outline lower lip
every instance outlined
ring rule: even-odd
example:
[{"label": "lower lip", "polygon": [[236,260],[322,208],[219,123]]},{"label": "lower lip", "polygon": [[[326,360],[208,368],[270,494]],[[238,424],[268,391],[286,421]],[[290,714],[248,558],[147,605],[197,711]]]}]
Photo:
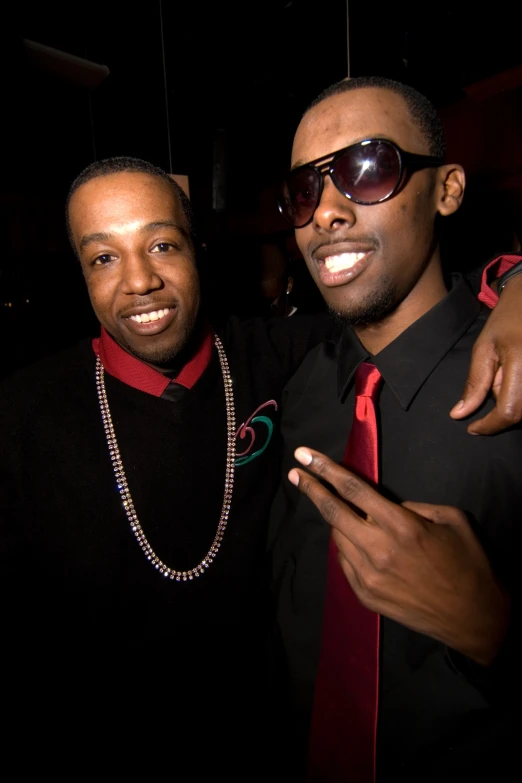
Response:
[{"label": "lower lip", "polygon": [[350,268],[337,271],[328,271],[323,261],[319,262],[318,268],[320,281],[323,286],[328,287],[337,287],[351,282],[362,273],[369,263],[372,251],[370,251]]},{"label": "lower lip", "polygon": [[176,316],[177,312],[177,308],[171,308],[168,313],[161,318],[155,321],[143,322],[140,323],[128,317],[123,319],[127,328],[135,334],[148,336],[160,333],[166,329],[172,322]]}]

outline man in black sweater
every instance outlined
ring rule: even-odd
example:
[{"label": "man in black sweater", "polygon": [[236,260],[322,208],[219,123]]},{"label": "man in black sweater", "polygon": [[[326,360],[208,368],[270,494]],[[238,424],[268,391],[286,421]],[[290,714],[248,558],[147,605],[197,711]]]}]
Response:
[{"label": "man in black sweater", "polygon": [[3,610],[4,708],[10,748],[30,771],[32,766],[78,777],[100,769],[118,776],[174,772],[199,778],[211,774],[234,780],[263,779],[269,770],[278,721],[265,642],[272,617],[265,588],[264,547],[269,506],[279,476],[278,404],[284,384],[328,327],[299,318],[227,323],[217,334],[207,322],[201,300],[190,202],[167,174],[143,161],[117,158],[91,165],[72,185],[68,205],[68,227],[102,331],[98,336],[20,373],[3,384],[0,394],[1,545],[0,574],[5,601]]}]

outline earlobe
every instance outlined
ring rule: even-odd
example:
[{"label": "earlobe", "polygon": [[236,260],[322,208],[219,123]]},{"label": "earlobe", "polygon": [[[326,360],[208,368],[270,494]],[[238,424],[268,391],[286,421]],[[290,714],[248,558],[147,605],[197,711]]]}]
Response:
[{"label": "earlobe", "polygon": [[447,216],[452,214],[458,210],[461,205],[463,199],[466,183],[465,173],[463,168],[458,164],[447,164],[439,168],[440,184],[440,195],[438,207],[438,212],[443,216]]}]

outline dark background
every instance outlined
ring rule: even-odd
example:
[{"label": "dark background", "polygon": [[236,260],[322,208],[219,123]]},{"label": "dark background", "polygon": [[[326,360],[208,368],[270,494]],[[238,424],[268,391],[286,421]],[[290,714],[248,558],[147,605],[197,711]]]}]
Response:
[{"label": "dark background", "polygon": [[[3,168],[0,197],[4,243],[0,261],[0,311],[3,342],[1,375],[78,339],[96,329],[78,264],[68,246],[64,226],[64,199],[72,179],[91,161],[114,155],[140,156],[173,173],[189,175],[190,192],[207,250],[215,306],[225,312],[247,313],[254,307],[259,243],[268,240],[281,242],[291,257],[295,252],[292,237],[278,213],[275,201],[280,174],[288,164],[293,133],[305,106],[326,86],[346,76],[382,75],[408,82],[429,96],[440,110],[448,133],[450,155],[466,166],[470,187],[461,215],[447,226],[445,245],[448,264],[463,270],[483,263],[493,253],[513,246],[521,230],[522,198],[522,52],[518,4],[500,0],[487,6],[456,0],[449,5],[327,0],[266,0],[262,4],[163,0],[133,5],[109,0],[81,4],[21,2],[4,18],[0,40],[3,81]],[[297,292],[305,309],[319,306],[298,264]],[[64,59],[63,52],[105,67],[101,69]],[[42,53],[31,41],[57,51]]]}]

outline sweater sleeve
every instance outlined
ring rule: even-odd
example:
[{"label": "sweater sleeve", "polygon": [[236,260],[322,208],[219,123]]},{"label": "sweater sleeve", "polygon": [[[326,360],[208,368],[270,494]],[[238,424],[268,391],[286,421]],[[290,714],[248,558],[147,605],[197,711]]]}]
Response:
[{"label": "sweater sleeve", "polygon": [[491,309],[494,308],[498,301],[498,294],[494,292],[491,286],[492,282],[522,260],[522,254],[508,254],[498,256],[492,259],[485,267],[482,274],[480,291],[477,298]]}]

